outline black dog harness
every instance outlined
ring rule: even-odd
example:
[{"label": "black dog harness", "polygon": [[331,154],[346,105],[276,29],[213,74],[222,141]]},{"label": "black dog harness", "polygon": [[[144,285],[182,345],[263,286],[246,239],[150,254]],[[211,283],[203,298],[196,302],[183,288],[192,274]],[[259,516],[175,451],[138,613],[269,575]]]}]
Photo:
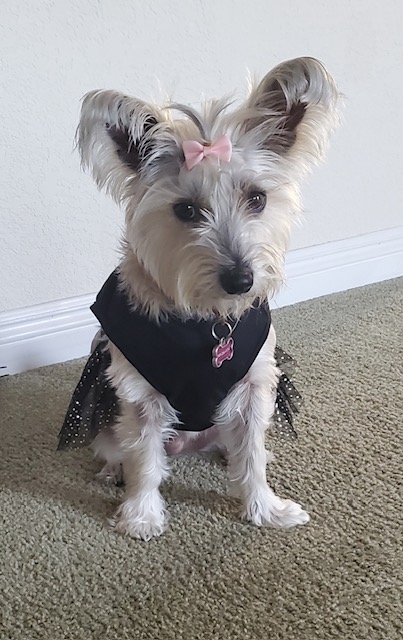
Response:
[{"label": "black dog harness", "polygon": [[[270,311],[267,304],[253,306],[236,323],[233,319],[226,323],[209,320],[190,319],[183,320],[173,315],[158,322],[139,310],[132,307],[115,270],[104,284],[91,308],[101,325],[104,334],[147,381],[155,389],[165,396],[178,414],[180,421],[174,428],[178,430],[203,431],[212,425],[216,410],[235,384],[246,375],[268,337],[271,323]],[[111,361],[106,338],[95,349],[89,359],[74,393],[62,428],[59,435],[59,449],[76,448],[88,445],[101,430],[113,422],[119,410],[119,403],[115,391],[104,375]],[[277,410],[277,415],[287,419],[279,387]],[[283,374],[292,391],[299,396],[287,377]],[[292,414],[288,408],[290,426],[292,430]],[[281,351],[283,360],[290,358]],[[285,387],[282,393],[285,400],[287,395]]]}]

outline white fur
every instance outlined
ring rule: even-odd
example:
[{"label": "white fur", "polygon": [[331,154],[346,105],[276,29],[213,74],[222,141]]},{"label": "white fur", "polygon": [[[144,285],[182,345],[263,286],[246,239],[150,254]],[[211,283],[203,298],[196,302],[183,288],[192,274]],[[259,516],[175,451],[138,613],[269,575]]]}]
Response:
[{"label": "white fur", "polygon": [[[318,61],[304,57],[281,64],[252,89],[248,101],[230,111],[225,100],[208,102],[200,113],[177,104],[163,110],[113,91],[95,91],[85,96],[77,137],[83,164],[90,168],[98,185],[107,189],[126,210],[126,228],[119,271],[121,280],[132,303],[157,320],[172,312],[183,317],[240,317],[256,299],[269,300],[284,281],[283,263],[292,223],[299,213],[299,184],[306,171],[323,156],[330,131],[338,124],[338,94],[332,78]],[[242,516],[257,525],[290,526],[307,522],[309,518],[298,504],[278,498],[266,484],[265,432],[273,414],[278,373],[274,359],[275,335],[273,327],[265,344],[245,378],[234,387],[215,412],[214,426],[205,437],[175,430],[179,418],[164,396],[160,394],[133,368],[115,346],[109,343],[112,362],[107,374],[119,397],[122,413],[111,431],[99,435],[93,444],[96,455],[106,460],[106,477],[117,475],[122,462],[127,494],[113,521],[117,531],[145,540],[163,532],[166,524],[166,508],[158,488],[169,472],[167,450],[182,451],[218,446],[228,454],[230,480],[242,504]],[[206,158],[189,172],[183,163],[182,142],[192,138],[204,143],[225,134],[230,137],[234,148],[230,163],[220,163],[213,157]],[[253,287],[242,295],[228,295],[221,286],[218,274],[238,260],[248,264],[253,274]],[[197,203],[202,214],[197,224],[185,223],[174,216],[173,205],[182,200]],[[261,215],[250,214],[246,195],[251,188],[267,193],[267,204]],[[173,119],[173,111],[183,111],[180,119]]]}]

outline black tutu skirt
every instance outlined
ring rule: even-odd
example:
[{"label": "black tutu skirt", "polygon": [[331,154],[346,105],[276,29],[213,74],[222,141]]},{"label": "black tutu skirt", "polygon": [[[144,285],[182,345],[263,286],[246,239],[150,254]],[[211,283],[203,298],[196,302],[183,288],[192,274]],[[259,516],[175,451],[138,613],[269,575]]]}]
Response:
[{"label": "black tutu skirt", "polygon": [[275,357],[277,366],[281,372],[278,384],[273,427],[278,435],[291,439],[297,439],[297,433],[294,426],[294,420],[295,416],[299,411],[302,404],[302,397],[295,385],[292,381],[292,377],[296,367],[296,361],[278,346],[275,349]]},{"label": "black tutu skirt", "polygon": [[[92,352],[85,366],[80,380],[72,396],[59,436],[58,450],[78,449],[88,446],[102,430],[113,424],[119,413],[119,401],[115,391],[106,377],[106,371],[111,361],[106,340],[104,336],[95,344]],[[273,427],[278,434],[289,439],[295,439],[297,435],[294,425],[294,417],[299,410],[302,402],[302,398],[291,379],[295,366],[295,360],[279,347],[276,347],[275,356],[277,365],[281,372],[278,385]]]},{"label": "black tutu skirt", "polygon": [[59,436],[58,450],[78,449],[90,445],[99,433],[113,423],[117,416],[119,411],[118,399],[115,391],[106,377],[106,371],[111,362],[110,354],[106,346],[106,341],[101,341],[93,350],[85,366],[80,380],[76,387],[71,399]]}]

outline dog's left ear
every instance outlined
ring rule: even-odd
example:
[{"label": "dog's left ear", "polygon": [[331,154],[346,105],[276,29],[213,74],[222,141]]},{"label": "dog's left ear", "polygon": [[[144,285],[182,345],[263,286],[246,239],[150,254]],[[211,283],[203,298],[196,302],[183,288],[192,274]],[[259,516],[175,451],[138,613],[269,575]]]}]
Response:
[{"label": "dog's left ear", "polygon": [[304,57],[295,59],[282,63],[269,72],[252,92],[244,110],[243,133],[257,146],[282,156],[294,154],[296,159],[308,164],[320,158],[325,148],[331,130],[337,126],[339,120],[338,113],[339,94],[332,78],[323,65],[316,59]]}]

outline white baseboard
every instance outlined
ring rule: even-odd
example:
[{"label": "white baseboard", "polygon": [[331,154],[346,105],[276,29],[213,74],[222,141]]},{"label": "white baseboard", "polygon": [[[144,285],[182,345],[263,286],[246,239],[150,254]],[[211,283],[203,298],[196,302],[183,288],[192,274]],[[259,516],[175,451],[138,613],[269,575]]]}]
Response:
[{"label": "white baseboard", "polygon": [[295,303],[346,290],[402,276],[403,272],[403,226],[310,247],[289,251],[286,261],[287,285],[274,300],[272,306],[284,307]]},{"label": "white baseboard", "polygon": [[41,366],[63,362],[80,357],[89,353],[91,341],[98,327],[98,323],[89,308],[95,298],[95,293],[82,296],[41,304],[0,314],[0,366],[5,366],[0,371],[0,375],[14,374]]},{"label": "white baseboard", "polygon": [[[272,307],[282,307],[324,295],[397,277],[403,275],[403,226],[353,238],[290,251],[286,261],[288,284],[272,303]],[[0,368],[0,375],[12,374],[38,367],[74,359],[88,354],[92,338],[99,325],[89,309],[95,297],[95,293],[73,298],[51,302],[22,309],[0,313]]]}]

